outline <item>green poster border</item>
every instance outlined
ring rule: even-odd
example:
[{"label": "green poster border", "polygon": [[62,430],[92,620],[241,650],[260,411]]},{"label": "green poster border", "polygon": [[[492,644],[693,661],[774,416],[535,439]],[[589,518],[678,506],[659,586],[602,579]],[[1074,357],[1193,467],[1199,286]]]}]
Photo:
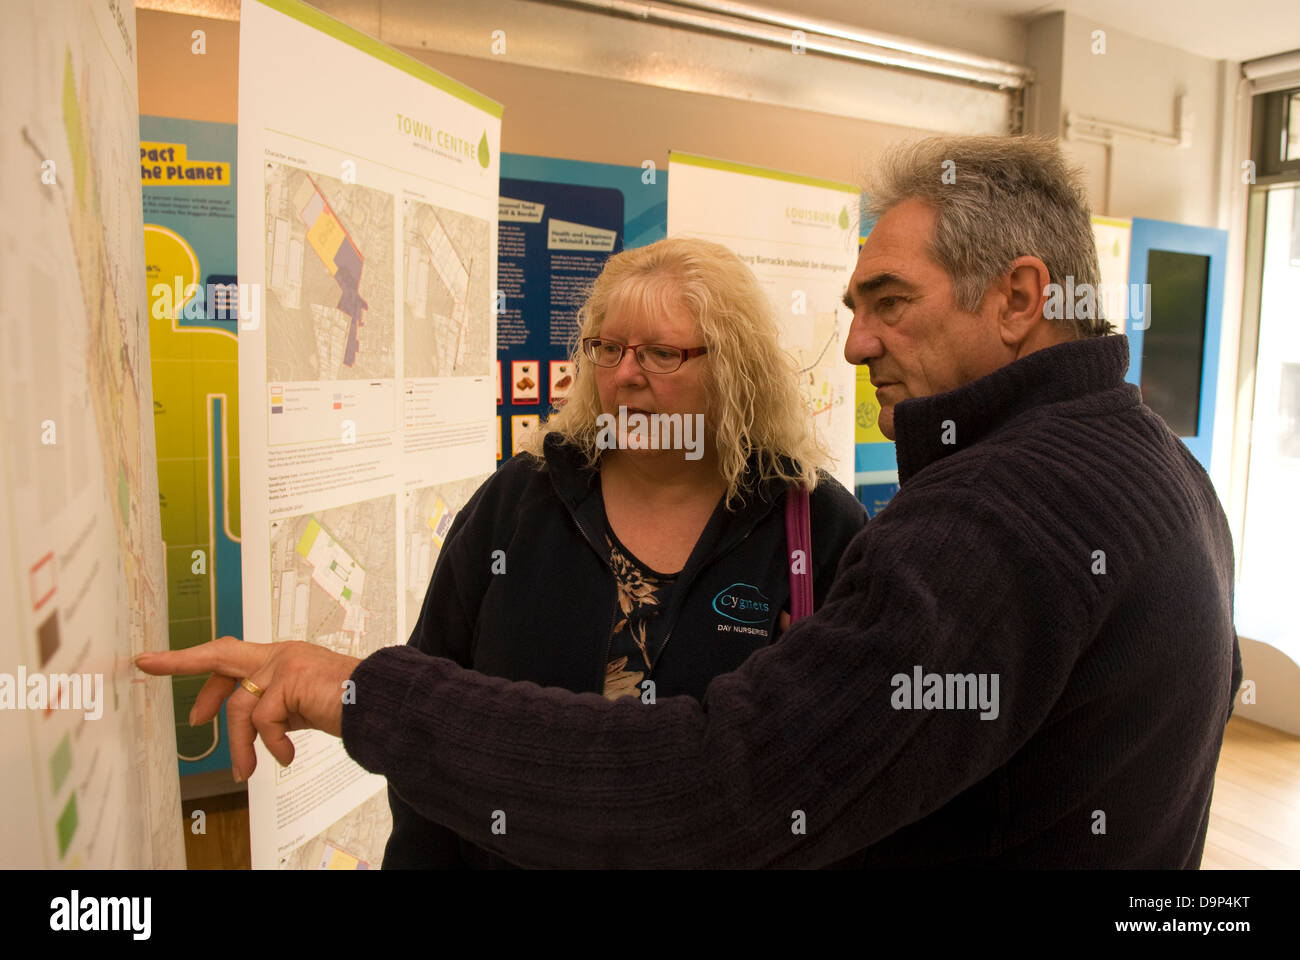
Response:
[{"label": "green poster border", "polygon": [[264,5],[316,29],[443,91],[499,119],[503,116],[503,105],[426,65],[298,0],[256,0]]},{"label": "green poster border", "polygon": [[843,182],[792,173],[709,157],[676,151],[670,151],[670,162],[679,162],[684,164],[812,186],[855,194],[861,194],[861,188]]}]

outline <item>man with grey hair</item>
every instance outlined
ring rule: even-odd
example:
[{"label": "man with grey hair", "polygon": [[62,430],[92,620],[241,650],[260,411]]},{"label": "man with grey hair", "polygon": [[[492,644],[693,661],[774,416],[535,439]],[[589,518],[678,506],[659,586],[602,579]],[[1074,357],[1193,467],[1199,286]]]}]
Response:
[{"label": "man with grey hair", "polygon": [[1128,341],[1097,320],[1076,327],[1043,316],[1052,283],[1096,281],[1097,267],[1085,201],[1053,142],[1016,138],[951,138],[923,142],[894,154],[872,192],[877,219],[845,294],[854,315],[845,357],[871,368],[884,433],[896,439],[901,492],[848,546],[824,607],[709,686],[705,697],[607,699],[480,675],[406,647],[386,648],[359,662],[309,644],[253,645],[230,640],[148,658],[151,672],[217,671],[219,691],[247,676],[256,689],[236,689],[229,702],[232,755],[242,775],[250,771],[254,727],[281,761],[292,755],[283,731],[307,724],[341,735],[348,752],[422,814],[512,862],[528,866],[818,866],[1197,867],[1202,856],[1217,757],[1241,670],[1232,618],[1233,544],[1206,472],[1125,380]]},{"label": "man with grey hair", "polygon": [[[868,365],[878,394],[881,432],[893,440],[893,409],[902,398],[927,396],[951,390],[1049,345],[1111,334],[1111,326],[1098,309],[1080,317],[1072,310],[1057,324],[1043,316],[1051,288],[1097,289],[1100,275],[1089,213],[1080,188],[1054,141],[1043,138],[984,137],[932,138],[897,149],[885,158],[868,189],[868,211],[877,218],[844,301],[856,318],[846,356],[851,363]],[[902,318],[907,320],[897,344],[885,351],[884,340],[893,340]],[[1113,355],[1127,345],[1118,341],[1101,348]],[[898,369],[910,365],[906,378]]]}]

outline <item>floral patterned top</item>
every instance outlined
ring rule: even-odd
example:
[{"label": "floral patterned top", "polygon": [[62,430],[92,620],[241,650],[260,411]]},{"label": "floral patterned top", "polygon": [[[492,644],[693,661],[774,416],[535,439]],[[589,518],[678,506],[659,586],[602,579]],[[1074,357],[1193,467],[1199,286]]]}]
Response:
[{"label": "floral patterned top", "polygon": [[617,587],[618,616],[611,635],[610,658],[607,664],[603,693],[611,701],[627,695],[640,697],[643,693],[640,684],[649,672],[666,638],[658,615],[666,607],[669,593],[678,576],[658,573],[642,565],[618,540],[606,521],[605,538]]}]

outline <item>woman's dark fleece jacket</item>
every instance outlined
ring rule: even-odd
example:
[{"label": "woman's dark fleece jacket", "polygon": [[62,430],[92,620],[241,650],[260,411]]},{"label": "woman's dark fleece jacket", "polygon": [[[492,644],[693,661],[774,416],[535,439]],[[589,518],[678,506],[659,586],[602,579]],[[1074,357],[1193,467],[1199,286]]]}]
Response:
[{"label": "woman's dark fleece jacket", "polygon": [[[1129,344],[1119,335],[1066,343],[1040,350],[952,392],[900,402],[894,411],[901,491],[848,547],[825,605],[694,696],[610,700],[486,676],[402,646],[377,651],[354,670],[356,701],[342,708],[342,742],[363,768],[381,774],[412,810],[523,866],[823,866],[1197,867],[1203,851],[1216,762],[1241,671],[1232,615],[1233,553],[1224,514],[1206,472],[1125,379]],[[902,678],[925,674],[999,678],[996,719],[946,696],[903,698]],[[544,611],[544,595],[527,606]]]},{"label": "woman's dark fleece jacket", "polygon": [[[618,601],[605,538],[605,520],[597,472],[587,467],[581,452],[550,435],[544,447],[545,469],[530,455],[514,457],[483,485],[457,516],[435,568],[410,645],[428,655],[442,656],[485,674],[581,692],[602,693]],[[763,483],[731,511],[718,506],[673,586],[660,616],[667,637],[646,678],[654,682],[654,699],[684,695],[701,699],[713,677],[738,668],[748,656],[778,638],[777,615],[790,607],[790,565],[786,549],[784,484]],[[512,865],[417,813],[390,785],[389,796],[394,824],[383,860],[383,867],[507,867]],[[867,521],[865,508],[834,479],[823,474],[810,496],[812,556],[802,569],[812,570],[815,604],[823,602],[844,549]]]}]

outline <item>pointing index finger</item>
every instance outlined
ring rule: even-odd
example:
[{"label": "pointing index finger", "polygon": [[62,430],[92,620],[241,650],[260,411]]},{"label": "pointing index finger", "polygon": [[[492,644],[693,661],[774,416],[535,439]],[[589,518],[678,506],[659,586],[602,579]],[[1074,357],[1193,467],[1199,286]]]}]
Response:
[{"label": "pointing index finger", "polygon": [[157,675],[187,675],[213,673],[234,677],[246,677],[258,672],[271,656],[270,644],[241,642],[233,637],[228,636],[181,650],[145,653],[138,656],[135,661],[138,668],[147,673]]}]

